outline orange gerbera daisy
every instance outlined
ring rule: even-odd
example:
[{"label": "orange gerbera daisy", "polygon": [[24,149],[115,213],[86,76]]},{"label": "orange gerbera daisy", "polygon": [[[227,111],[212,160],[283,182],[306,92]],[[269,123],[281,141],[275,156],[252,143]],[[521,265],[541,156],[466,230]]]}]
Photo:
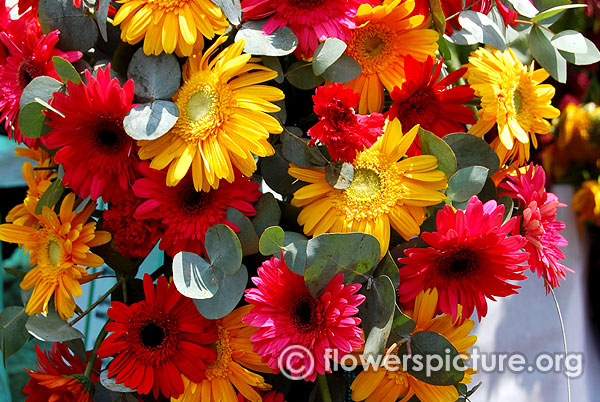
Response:
[{"label": "orange gerbera daisy", "polygon": [[352,39],[348,42],[347,53],[359,62],[362,68],[362,72],[360,76],[346,85],[361,94],[359,109],[359,114],[364,114],[383,111],[384,102],[384,87],[390,92],[404,81],[404,58],[410,54],[419,62],[424,62],[428,56],[433,56],[437,48],[438,32],[427,28],[422,15],[410,15],[416,6],[414,0],[395,0],[385,2],[381,5],[373,7],[368,4],[363,4],[359,7],[355,20],[357,27],[353,33]]},{"label": "orange gerbera daisy", "polygon": [[23,176],[27,184],[28,188],[24,201],[10,210],[6,217],[6,221],[15,224],[35,228],[39,228],[39,221],[38,216],[35,212],[36,206],[41,196],[51,184],[51,179],[56,175],[50,170],[41,170],[35,171],[31,162],[24,162],[22,169]]},{"label": "orange gerbera daisy", "polygon": [[24,277],[19,287],[25,290],[34,288],[25,310],[26,314],[47,313],[50,298],[55,295],[55,307],[62,319],[67,319],[73,316],[75,305],[74,297],[79,297],[82,293],[80,284],[94,279],[98,274],[89,274],[84,267],[100,267],[104,262],[102,258],[90,252],[90,248],[110,242],[110,233],[103,231],[96,231],[96,221],[87,222],[96,207],[95,203],[90,203],[79,214],[73,211],[75,195],[70,192],[63,201],[58,215],[45,205],[39,219],[41,225],[39,229],[13,224],[0,224],[0,240],[24,245],[26,251],[30,251],[30,264],[34,267]]}]

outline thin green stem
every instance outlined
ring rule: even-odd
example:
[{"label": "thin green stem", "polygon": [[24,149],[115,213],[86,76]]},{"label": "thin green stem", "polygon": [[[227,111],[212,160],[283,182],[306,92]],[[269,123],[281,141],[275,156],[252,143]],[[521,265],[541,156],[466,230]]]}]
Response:
[{"label": "thin green stem", "polygon": [[100,332],[92,350],[83,376],[90,378],[97,355],[97,350],[104,339],[106,337],[107,333],[105,329],[106,323]]},{"label": "thin green stem", "polygon": [[332,402],[331,394],[330,393],[327,382],[326,376],[323,374],[317,374],[317,379],[320,392],[322,398],[322,402]]},{"label": "thin green stem", "polygon": [[[560,323],[561,328],[565,357],[568,354],[567,349],[567,344],[565,328],[563,319],[559,304],[557,298],[553,289],[550,284],[546,278],[544,278],[546,284],[549,288],[553,298],[557,311]],[[570,378],[567,372],[566,374],[567,380],[567,384],[568,402],[571,402],[571,387]]]},{"label": "thin green stem", "polygon": [[69,326],[73,326],[75,324],[84,317],[103,301],[105,299],[115,290],[118,288],[125,279],[121,279],[115,283],[111,288],[87,309],[84,312],[69,323]]}]

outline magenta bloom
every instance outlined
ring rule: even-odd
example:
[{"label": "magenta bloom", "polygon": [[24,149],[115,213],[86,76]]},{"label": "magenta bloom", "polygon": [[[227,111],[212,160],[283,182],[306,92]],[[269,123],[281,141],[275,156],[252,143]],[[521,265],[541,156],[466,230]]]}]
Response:
[{"label": "magenta bloom", "polygon": [[522,213],[517,224],[527,241],[525,248],[530,254],[528,262],[532,271],[537,272],[538,276],[544,278],[547,292],[552,288],[560,286],[559,279],[566,279],[566,271],[575,272],[558,261],[565,259],[564,253],[558,247],[565,246],[569,243],[559,232],[565,228],[565,223],[556,220],[557,214],[557,207],[567,205],[559,202],[558,197],[554,194],[546,191],[545,186],[546,175],[542,166],[530,164],[525,172],[517,171],[517,176],[507,176],[508,180],[500,184],[500,188],[504,189],[506,194],[518,200],[522,209]]},{"label": "magenta bloom", "polygon": [[299,43],[295,53],[298,58],[311,59],[319,43],[330,37],[337,38],[347,42],[351,37],[351,30],[356,27],[353,19],[359,6],[364,3],[375,5],[380,2],[372,0],[242,0],[241,3],[244,20],[257,20],[269,17],[263,28],[263,32],[268,35],[280,27],[288,26],[298,38]]},{"label": "magenta bloom", "polygon": [[260,329],[250,338],[256,352],[277,374],[284,365],[288,373],[306,380],[314,381],[318,373],[331,372],[330,361],[327,350],[339,350],[339,358],[359,348],[364,342],[361,337],[362,331],[357,325],[362,321],[354,316],[358,311],[358,307],[366,297],[355,293],[361,288],[360,284],[343,285],[343,274],[339,274],[332,279],[319,299],[311,295],[305,284],[303,277],[291,271],[282,260],[273,257],[257,269],[258,277],[253,277],[252,282],[258,287],[246,290],[246,300],[255,306],[242,321]]},{"label": "magenta bloom", "polygon": [[520,235],[508,236],[514,226],[516,217],[503,224],[504,205],[498,205],[493,199],[484,204],[474,195],[470,200],[465,211],[459,210],[455,211],[448,205],[438,212],[436,220],[437,232],[425,232],[420,236],[432,247],[406,249],[406,256],[398,261],[405,265],[399,269],[401,280],[399,288],[399,301],[403,303],[410,302],[423,290],[437,288],[439,295],[439,309],[444,313],[451,314],[455,320],[462,305],[462,318],[469,318],[476,307],[479,320],[487,314],[487,299],[494,300],[497,296],[504,297],[516,293],[519,286],[508,281],[527,279],[522,273],[526,266],[520,264],[527,260],[528,253],[518,251],[525,246],[526,240]]}]

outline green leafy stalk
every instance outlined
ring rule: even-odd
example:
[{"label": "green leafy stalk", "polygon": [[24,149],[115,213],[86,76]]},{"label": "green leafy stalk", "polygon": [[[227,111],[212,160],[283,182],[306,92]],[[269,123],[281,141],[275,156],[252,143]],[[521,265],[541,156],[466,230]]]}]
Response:
[{"label": "green leafy stalk", "polygon": [[323,374],[317,374],[317,379],[320,392],[322,398],[322,402],[332,402],[331,394],[330,393],[327,382],[326,376]]}]

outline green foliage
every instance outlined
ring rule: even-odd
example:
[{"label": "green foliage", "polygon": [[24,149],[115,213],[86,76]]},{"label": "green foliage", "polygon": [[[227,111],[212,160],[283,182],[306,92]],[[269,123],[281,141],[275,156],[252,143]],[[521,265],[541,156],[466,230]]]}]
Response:
[{"label": "green foliage", "polygon": [[304,61],[297,61],[290,66],[285,75],[290,84],[302,90],[311,90],[322,84],[324,81],[323,77],[315,75],[312,69],[312,64]]},{"label": "green foliage", "polygon": [[349,187],[354,177],[354,172],[352,163],[343,162],[331,162],[326,166],[325,173],[326,173],[325,177],[328,184],[337,189],[344,189]]},{"label": "green foliage", "polygon": [[404,339],[410,336],[410,333],[416,328],[416,324],[414,320],[409,317],[405,314],[396,306],[389,336],[386,347],[391,347],[394,343],[398,343]]},{"label": "green foliage", "polygon": [[257,234],[262,234],[266,228],[277,225],[281,218],[281,211],[275,197],[270,193],[264,193],[254,206],[257,212],[255,216],[252,220],[252,224],[254,227]]},{"label": "green foliage", "polygon": [[238,227],[240,231],[236,233],[242,248],[242,253],[244,256],[256,254],[259,250],[258,243],[259,245],[259,238],[253,225],[248,218],[235,208],[228,208],[227,212],[226,219]]},{"label": "green foliage", "polygon": [[284,245],[284,239],[285,235],[283,229],[278,226],[273,226],[266,228],[260,237],[259,242],[259,249],[261,253],[266,256],[280,253],[283,249]]},{"label": "green foliage", "polygon": [[44,206],[52,208],[55,206],[62,196],[65,190],[65,186],[63,184],[61,179],[56,179],[46,190],[41,196],[36,205],[35,210],[35,214],[41,214]]},{"label": "green foliage", "polygon": [[176,104],[170,101],[162,100],[157,100],[138,105],[133,108],[128,112],[123,121],[123,126],[127,134],[132,138],[136,140],[151,140],[159,138],[165,134],[176,124],[179,114],[179,110]]},{"label": "green foliage", "polygon": [[40,313],[29,316],[26,322],[25,326],[27,330],[33,337],[46,342],[62,342],[84,337],[80,331],[72,327],[67,323],[61,319],[54,306],[54,302],[51,302],[48,307],[48,312],[46,316]]},{"label": "green foliage", "polygon": [[328,38],[317,47],[313,55],[312,68],[315,75],[320,76],[340,58],[345,51],[347,46],[343,41],[337,38]]},{"label": "green foliage", "polygon": [[298,39],[290,28],[286,26],[277,29],[267,36],[261,31],[267,19],[245,22],[235,36],[235,42],[243,38],[246,40],[244,51],[255,55],[278,56],[284,56],[293,52],[296,48],[298,44]]},{"label": "green foliage", "polygon": [[240,24],[241,20],[241,7],[240,0],[213,0],[213,4],[214,2],[222,10],[227,18],[231,24],[236,25]]},{"label": "green foliage", "polygon": [[[66,60],[55,55],[52,59],[55,70],[59,76],[62,82],[65,84],[69,81],[71,81],[76,84],[82,83],[81,75],[76,71],[72,64]],[[37,77],[38,78],[45,77],[43,76]],[[49,99],[53,96],[51,96],[46,99]],[[49,76],[45,78],[50,78]]]},{"label": "green foliage", "polygon": [[[53,93],[58,91],[62,88],[63,84],[59,81],[51,77],[45,76],[38,76],[33,79],[23,90],[20,100],[19,105],[21,109],[28,104],[33,102],[37,102],[37,98],[45,102],[53,97]],[[54,58],[61,59],[56,57]]]},{"label": "green foliage", "polygon": [[45,106],[36,101],[25,104],[21,109],[18,116],[19,129],[24,136],[31,138],[38,138],[47,134],[51,131],[51,127],[46,124],[50,120],[45,116],[43,115],[42,111],[46,110]]},{"label": "green foliage", "polygon": [[359,63],[347,54],[343,54],[328,68],[321,75],[322,78],[330,82],[341,83],[347,83],[357,78],[362,73],[362,68]]},{"label": "green foliage", "polygon": [[153,101],[158,99],[169,100],[179,87],[181,80],[181,72],[179,64],[176,57],[171,54],[162,53],[157,56],[144,54],[143,49],[139,48],[134,54],[129,64],[127,71],[127,77],[134,80],[135,85],[134,92],[136,96],[145,101]]},{"label": "green foliage", "polygon": [[471,166],[483,166],[488,168],[488,176],[490,176],[499,169],[500,161],[496,153],[486,141],[481,138],[465,133],[453,133],[444,136],[443,141],[449,145],[456,156],[456,169],[462,169]]},{"label": "green foliage", "polygon": [[584,8],[587,6],[584,4],[566,4],[564,5],[556,6],[543,11],[531,18],[531,22],[541,23],[545,20],[558,14],[562,13],[568,9],[579,8]]},{"label": "green foliage", "polygon": [[383,354],[392,326],[394,317],[396,293],[394,286],[389,277],[382,275],[373,279],[369,287],[367,286],[362,293],[366,295],[366,300],[359,308],[362,325],[365,336],[364,356],[377,356]]},{"label": "green foliage", "polygon": [[25,328],[28,315],[24,312],[24,308],[20,306],[11,306],[5,308],[0,315],[0,349],[2,352],[3,359],[5,359],[18,351],[26,342],[29,336]]},{"label": "green foliage", "polygon": [[72,0],[39,0],[39,19],[43,32],[47,34],[51,31],[58,29],[60,32],[60,40],[57,47],[64,51],[71,50],[78,50],[86,52],[95,45],[98,38],[98,29],[94,20],[81,9],[74,6]]},{"label": "green foliage", "polygon": [[461,45],[471,45],[481,43],[487,44],[501,50],[505,50],[506,44],[505,35],[494,21],[487,15],[477,12],[469,10],[465,10],[459,14],[458,19],[463,29],[457,31],[451,36],[451,40],[455,43]]},{"label": "green foliage", "polygon": [[457,166],[457,159],[451,147],[443,140],[434,134],[419,127],[419,131],[418,135],[421,146],[422,153],[435,156],[438,160],[438,169],[444,172],[448,180],[456,170]]},{"label": "green foliage", "polygon": [[482,190],[487,178],[489,169],[487,167],[479,166],[470,166],[458,170],[449,180],[448,185],[447,196],[454,202],[463,202],[469,200],[472,196],[477,194]]},{"label": "green foliage", "polygon": [[309,147],[307,141],[302,138],[302,131],[296,127],[287,127],[281,135],[282,147],[281,149],[283,158],[295,164],[300,167],[309,168],[327,165],[327,161],[319,151],[317,147]]}]

